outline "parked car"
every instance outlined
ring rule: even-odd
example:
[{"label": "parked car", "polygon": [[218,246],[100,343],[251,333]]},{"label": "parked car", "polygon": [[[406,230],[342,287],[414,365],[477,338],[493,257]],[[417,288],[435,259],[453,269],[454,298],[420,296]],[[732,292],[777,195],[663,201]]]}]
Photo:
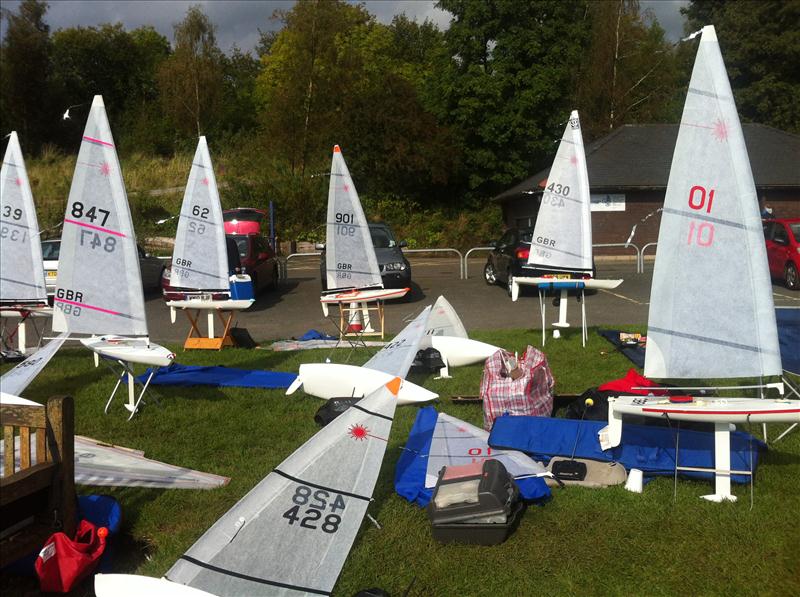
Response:
[{"label": "parked car", "polygon": [[[397,242],[391,229],[386,223],[370,223],[369,228],[384,287],[389,288],[402,288],[409,287],[411,280],[411,265],[405,257],[401,249],[407,246],[406,241]],[[320,265],[321,282],[323,291],[327,290],[324,244],[316,246],[323,250]]]},{"label": "parked car", "polygon": [[[502,237],[497,241],[490,242],[490,246],[494,247],[487,258],[487,262],[484,268],[484,277],[487,284],[492,285],[499,284],[505,286],[510,297],[511,294],[511,278],[517,276],[524,276],[533,277],[553,275],[561,273],[529,266],[527,262],[530,254],[533,229],[529,228],[512,228],[505,231]],[[591,276],[594,277],[594,270]]]},{"label": "parked car", "polygon": [[[226,234],[261,234],[265,236],[268,234],[269,214],[264,210],[253,208],[244,208],[241,207],[223,211],[223,216],[224,226]],[[266,225],[267,229],[262,228]]]},{"label": "parked car", "polygon": [[763,221],[765,240],[770,273],[774,278],[782,280],[787,289],[800,290],[800,218],[792,218],[790,219],[769,219]]},{"label": "parked car", "polygon": [[[253,234],[240,235],[232,234],[226,234],[226,243],[229,274],[243,273],[250,276],[255,295],[263,288],[276,286],[278,281],[278,266],[277,257],[264,236]],[[185,300],[187,296],[196,294],[195,290],[178,287],[170,285],[171,273],[171,267],[169,263],[163,272],[161,286],[165,300]],[[224,300],[228,298],[228,293],[212,293],[212,300]]]},{"label": "parked car", "polygon": [[[61,239],[45,240],[41,243],[47,295],[50,303],[55,292],[57,281],[58,259],[59,261]],[[162,274],[166,263],[157,257],[151,255],[137,245],[143,287],[145,291],[158,289],[160,287]]]},{"label": "parked car", "polygon": [[235,241],[239,255],[242,271],[251,277],[253,288],[256,294],[263,289],[277,287],[279,276],[278,261],[275,252],[265,237],[259,234],[228,234],[227,238]]}]

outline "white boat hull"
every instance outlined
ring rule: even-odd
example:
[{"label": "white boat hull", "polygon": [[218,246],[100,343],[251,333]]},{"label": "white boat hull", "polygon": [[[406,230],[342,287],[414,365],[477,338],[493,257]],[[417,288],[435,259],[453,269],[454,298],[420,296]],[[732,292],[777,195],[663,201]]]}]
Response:
[{"label": "white boat hull", "polygon": [[[300,366],[297,378],[285,393],[289,395],[301,388],[306,393],[325,400],[336,398],[367,395],[394,379],[393,375],[380,371],[351,365],[327,363],[317,363],[313,364],[304,364]],[[436,399],[439,395],[403,379],[401,388],[398,394],[398,405],[418,404]]]},{"label": "white boat hull", "polygon": [[616,288],[624,281],[622,279],[606,280],[590,278],[584,279],[560,279],[549,277],[513,277],[512,282],[512,301],[516,301],[519,296],[519,288],[521,285],[528,286],[545,286],[557,284],[559,288],[565,288],[570,285],[574,285],[574,289],[603,289],[608,290]]},{"label": "white boat hull", "polygon": [[410,290],[410,288],[403,288],[399,289],[384,289],[352,290],[320,295],[320,302],[329,304],[334,303],[365,302],[394,299],[404,297]]},{"label": "white boat hull", "polygon": [[81,338],[80,342],[99,356],[121,361],[159,367],[170,365],[176,355],[164,347],[154,343],[148,343],[144,338],[131,338],[119,336],[101,336],[103,337]]},{"label": "white boat hull", "polygon": [[220,310],[224,311],[247,310],[255,301],[255,299],[237,300],[198,300],[185,300],[167,301],[166,304],[170,308],[181,309]]},{"label": "white boat hull", "polygon": [[52,317],[53,312],[53,308],[49,306],[33,306],[29,307],[19,306],[3,306],[0,310],[0,317],[4,318],[39,317]]},{"label": "white boat hull", "polygon": [[475,340],[451,336],[429,336],[431,346],[441,353],[443,359],[448,366],[457,367],[475,364],[483,362],[500,349],[499,348],[489,344]]},{"label": "white boat hull", "polygon": [[156,578],[136,575],[118,574],[96,574],[94,587],[97,597],[140,597],[144,596],[151,597],[214,597],[210,593],[184,585],[172,582],[164,578]]}]

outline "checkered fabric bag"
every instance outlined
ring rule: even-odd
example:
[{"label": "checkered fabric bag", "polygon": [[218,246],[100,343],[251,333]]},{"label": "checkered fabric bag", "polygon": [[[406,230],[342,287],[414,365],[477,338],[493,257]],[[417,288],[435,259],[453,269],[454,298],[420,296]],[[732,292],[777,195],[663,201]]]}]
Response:
[{"label": "checkered fabric bag", "polygon": [[513,369],[514,355],[506,351],[500,350],[495,353],[486,361],[480,388],[480,396],[483,400],[484,429],[490,431],[496,418],[503,415],[519,416],[523,415],[542,416],[550,416],[553,408],[553,394],[554,380],[544,354],[533,346],[528,346],[518,363],[518,372],[508,371],[509,366]]}]

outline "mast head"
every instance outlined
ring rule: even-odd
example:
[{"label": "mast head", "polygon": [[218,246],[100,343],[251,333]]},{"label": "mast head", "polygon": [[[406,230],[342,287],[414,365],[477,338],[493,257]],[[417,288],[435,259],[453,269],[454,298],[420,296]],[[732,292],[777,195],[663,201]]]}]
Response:
[{"label": "mast head", "polygon": [[714,25],[707,25],[703,27],[702,32],[701,41],[708,42],[717,42],[718,40],[716,34]]},{"label": "mast head", "polygon": [[90,107],[94,108],[99,106],[104,108],[104,102],[102,96],[103,95],[95,95],[92,102],[92,106]]},{"label": "mast head", "polygon": [[396,397],[397,397],[402,383],[402,379],[400,377],[396,377],[386,384],[386,388]]},{"label": "mast head", "polygon": [[333,152],[334,153],[341,153],[341,150],[338,144],[336,145],[334,145]]}]

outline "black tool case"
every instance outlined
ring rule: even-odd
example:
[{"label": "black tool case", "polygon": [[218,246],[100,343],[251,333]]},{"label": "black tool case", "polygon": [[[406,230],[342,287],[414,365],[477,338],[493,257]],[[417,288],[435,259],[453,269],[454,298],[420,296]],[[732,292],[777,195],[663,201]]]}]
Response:
[{"label": "black tool case", "polygon": [[501,462],[492,458],[467,465],[444,467],[441,471],[431,500],[427,508],[434,539],[444,543],[454,542],[487,545],[502,543],[515,530],[524,512],[525,506],[519,499],[519,490]]}]

